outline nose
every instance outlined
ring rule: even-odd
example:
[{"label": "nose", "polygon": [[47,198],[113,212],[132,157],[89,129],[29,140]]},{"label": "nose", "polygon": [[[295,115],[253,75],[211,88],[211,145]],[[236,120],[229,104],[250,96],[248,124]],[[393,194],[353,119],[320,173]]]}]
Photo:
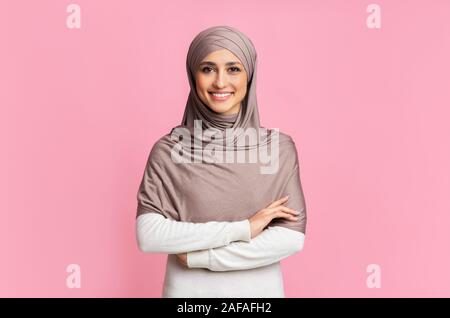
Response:
[{"label": "nose", "polygon": [[226,77],[223,72],[224,71],[218,71],[216,77],[214,81],[214,86],[219,89],[225,87],[226,83]]}]

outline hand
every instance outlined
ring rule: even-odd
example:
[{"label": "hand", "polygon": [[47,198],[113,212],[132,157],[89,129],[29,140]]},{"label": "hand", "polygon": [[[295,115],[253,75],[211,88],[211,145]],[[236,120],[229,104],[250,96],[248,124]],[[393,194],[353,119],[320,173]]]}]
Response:
[{"label": "hand", "polygon": [[188,267],[187,260],[187,253],[182,253],[180,254],[176,254],[177,258],[177,259],[181,264],[187,268]]},{"label": "hand", "polygon": [[268,224],[275,218],[285,218],[289,220],[296,221],[300,219],[297,217],[300,213],[281,204],[286,203],[289,197],[287,196],[273,202],[265,208],[259,211],[249,219],[251,228],[251,238],[253,238],[261,233]]}]

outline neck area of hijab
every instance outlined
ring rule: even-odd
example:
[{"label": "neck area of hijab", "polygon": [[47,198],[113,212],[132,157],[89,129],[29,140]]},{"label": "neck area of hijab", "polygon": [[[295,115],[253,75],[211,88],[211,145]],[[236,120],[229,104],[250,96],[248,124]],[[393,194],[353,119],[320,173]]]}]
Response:
[{"label": "neck area of hijab", "polygon": [[220,129],[223,129],[232,128],[234,125],[239,116],[241,109],[237,112],[232,114],[223,114],[217,113],[209,109],[209,116],[215,120],[213,121],[220,122]]}]

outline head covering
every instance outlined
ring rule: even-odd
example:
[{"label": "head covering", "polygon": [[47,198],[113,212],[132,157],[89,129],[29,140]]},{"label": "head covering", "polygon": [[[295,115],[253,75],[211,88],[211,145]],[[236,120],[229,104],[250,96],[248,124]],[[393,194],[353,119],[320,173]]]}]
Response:
[{"label": "head covering", "polygon": [[[301,212],[300,221],[291,221],[284,219],[274,219],[271,223],[304,232],[306,223],[306,209],[299,177],[298,157],[294,142],[291,137],[274,129],[261,131],[256,94],[257,55],[253,44],[245,34],[230,26],[215,26],[200,32],[193,40],[189,48],[186,61],[186,68],[190,86],[190,90],[181,124],[173,128],[171,132],[158,140],[151,150],[137,196],[138,201],[137,216],[147,213],[159,213],[174,220],[196,222],[242,220],[249,217],[275,200],[289,194],[288,206]],[[209,53],[222,49],[227,49],[240,59],[248,75],[247,93],[237,114],[225,115],[213,112],[197,95],[195,84],[195,73],[199,64]],[[274,168],[274,172],[264,173],[263,165],[268,164],[262,160],[253,163],[249,158],[246,162],[205,162],[205,158],[210,158],[202,151],[198,152],[196,146],[203,150],[211,146],[221,145],[226,152],[232,150],[232,154],[244,153],[246,160],[253,153],[262,154],[262,150],[269,150],[265,159],[270,158]],[[230,127],[234,134],[219,134],[213,138],[206,138],[201,132],[208,130],[221,132]],[[247,129],[255,129],[257,138],[245,138]],[[174,155],[182,154],[186,161],[181,163],[174,161]],[[196,127],[196,120],[201,120],[201,127]]]},{"label": "head covering", "polygon": [[[256,96],[256,83],[257,55],[254,45],[248,37],[237,29],[227,26],[219,26],[209,28],[199,33],[192,42],[189,48],[186,61],[186,69],[191,89],[186,106],[182,122],[183,125],[189,126],[193,126],[195,118],[204,121],[204,128],[242,127],[245,128],[250,127],[259,128],[260,124]],[[195,84],[195,72],[202,61],[206,56],[212,52],[221,49],[227,49],[239,58],[247,73],[248,89],[235,122],[231,126],[226,120],[224,125],[223,115],[214,113],[208,106],[203,103],[196,93]]]},{"label": "head covering", "polygon": [[[268,145],[271,141],[272,131],[263,129],[260,124],[256,92],[257,66],[257,54],[254,45],[246,35],[237,29],[229,26],[214,26],[201,32],[191,41],[186,60],[186,69],[190,87],[190,91],[181,124],[173,129],[186,128],[191,134],[191,140],[200,139],[205,140],[204,136],[193,135],[194,120],[201,120],[202,128],[223,132],[212,140],[208,138],[207,142],[221,145],[226,149],[253,149],[259,146]],[[203,59],[210,53],[222,49],[227,49],[239,58],[247,73],[247,92],[242,102],[238,113],[229,115],[220,114],[213,111],[198,97],[196,89],[195,73]],[[238,143],[239,139],[244,137],[249,128],[253,128],[256,133],[256,138],[246,139],[244,143]],[[225,129],[234,129],[233,134],[227,135],[223,133]],[[181,142],[183,146],[189,148],[189,144]]]}]

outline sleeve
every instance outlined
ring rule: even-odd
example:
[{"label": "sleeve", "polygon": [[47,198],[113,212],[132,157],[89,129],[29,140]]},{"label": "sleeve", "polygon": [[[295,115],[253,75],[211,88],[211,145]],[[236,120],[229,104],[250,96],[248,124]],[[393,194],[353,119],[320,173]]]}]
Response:
[{"label": "sleeve", "polygon": [[300,173],[298,156],[296,148],[294,143],[292,143],[293,147],[293,151],[294,165],[293,169],[289,177],[283,192],[282,197],[289,195],[289,198],[285,205],[290,208],[300,212],[298,216],[299,220],[296,221],[283,218],[277,218],[272,220],[269,224],[269,226],[279,226],[283,227],[306,234],[307,212],[305,200],[301,182],[300,177]]},{"label": "sleeve", "polygon": [[203,223],[182,222],[168,219],[157,213],[146,213],[138,217],[136,221],[136,237],[140,251],[146,252],[174,254],[225,246],[234,241],[244,241],[249,242],[251,239],[251,232],[249,220],[247,219],[241,221],[227,222],[218,222],[214,221]]},{"label": "sleeve", "polygon": [[235,242],[223,247],[197,251],[187,253],[187,263],[189,268],[205,268],[214,271],[246,270],[271,264],[281,260],[303,249],[305,235],[301,232],[292,230],[285,227],[274,226],[270,226],[249,242]]}]

